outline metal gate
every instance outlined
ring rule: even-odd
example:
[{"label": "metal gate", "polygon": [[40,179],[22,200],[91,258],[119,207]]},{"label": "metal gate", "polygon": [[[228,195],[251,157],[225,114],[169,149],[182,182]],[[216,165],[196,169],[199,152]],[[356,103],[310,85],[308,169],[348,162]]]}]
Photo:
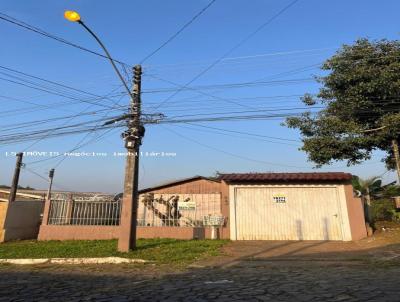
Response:
[{"label": "metal gate", "polygon": [[342,227],[342,220],[339,203],[338,193],[336,187],[290,187],[278,186],[276,187],[240,187],[235,189],[235,195],[234,204],[236,238],[231,239],[244,240],[343,240]]}]

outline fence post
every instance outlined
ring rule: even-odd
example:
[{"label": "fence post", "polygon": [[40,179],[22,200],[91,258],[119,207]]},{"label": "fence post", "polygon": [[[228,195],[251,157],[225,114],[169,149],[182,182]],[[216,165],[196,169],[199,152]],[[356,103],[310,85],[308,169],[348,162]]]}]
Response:
[{"label": "fence post", "polygon": [[49,212],[50,210],[51,198],[45,198],[44,207],[43,213],[42,220],[41,224],[44,225],[48,225]]},{"label": "fence post", "polygon": [[73,202],[74,204],[73,195],[71,192],[70,194],[68,194],[67,202],[66,217],[66,224],[70,225],[72,220],[73,210]]}]

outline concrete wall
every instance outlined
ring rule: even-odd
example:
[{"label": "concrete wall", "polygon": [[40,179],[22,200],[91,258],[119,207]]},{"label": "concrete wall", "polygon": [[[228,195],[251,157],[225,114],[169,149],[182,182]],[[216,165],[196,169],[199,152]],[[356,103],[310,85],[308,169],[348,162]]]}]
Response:
[{"label": "concrete wall", "polygon": [[4,221],[2,225],[2,232],[1,241],[19,240],[26,239],[36,239],[38,234],[41,219],[41,215],[43,211],[44,201],[16,201],[11,203],[6,202],[0,209],[6,208],[4,217]]},{"label": "concrete wall", "polygon": [[[86,226],[56,225],[41,225],[38,240],[102,240],[115,239],[119,238],[120,226]],[[207,239],[211,238],[211,228],[178,227],[137,227],[137,238],[170,238],[186,240],[195,239]]]},{"label": "concrete wall", "polygon": [[348,213],[352,240],[358,240],[367,237],[367,233],[365,224],[365,220],[363,206],[361,198],[354,197],[353,188],[351,184],[346,184],[344,187],[346,198],[347,205],[347,209]]},{"label": "concrete wall", "polygon": [[87,226],[65,225],[41,225],[38,240],[100,240],[115,239],[119,237],[119,226]]}]

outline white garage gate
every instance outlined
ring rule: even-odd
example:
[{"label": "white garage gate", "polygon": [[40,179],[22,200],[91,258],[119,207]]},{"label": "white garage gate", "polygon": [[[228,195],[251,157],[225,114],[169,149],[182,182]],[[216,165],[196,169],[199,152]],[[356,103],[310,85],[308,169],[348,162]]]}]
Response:
[{"label": "white garage gate", "polygon": [[300,186],[276,185],[278,186],[234,186],[230,188],[233,198],[230,205],[231,215],[231,239],[238,240],[351,240],[348,230],[346,203],[342,190],[342,186],[318,186]]}]

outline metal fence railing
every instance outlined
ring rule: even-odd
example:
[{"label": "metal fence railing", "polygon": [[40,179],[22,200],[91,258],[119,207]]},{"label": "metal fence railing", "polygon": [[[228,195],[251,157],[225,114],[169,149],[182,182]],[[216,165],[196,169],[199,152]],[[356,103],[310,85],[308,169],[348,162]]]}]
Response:
[{"label": "metal fence railing", "polygon": [[141,194],[138,206],[138,213],[137,220],[138,226],[153,226],[157,227],[161,226],[182,227],[200,227],[204,226],[203,219],[206,216],[213,215],[221,215],[221,193],[183,194],[156,194],[148,193],[146,194]]},{"label": "metal fence railing", "polygon": [[119,225],[120,221],[121,207],[121,201],[110,201],[76,200],[51,200],[50,204],[48,220],[48,224],[53,225]]},{"label": "metal fence railing", "polygon": [[[221,195],[217,193],[209,194],[144,194],[140,196],[139,201],[137,215],[137,226],[156,227],[166,226],[171,227],[205,227],[204,218],[210,216],[221,216]],[[48,218],[48,225],[103,225],[116,226],[120,224],[121,208],[121,199],[115,200],[95,198],[87,199],[83,197],[72,198],[71,197],[64,199],[51,199]]]}]

